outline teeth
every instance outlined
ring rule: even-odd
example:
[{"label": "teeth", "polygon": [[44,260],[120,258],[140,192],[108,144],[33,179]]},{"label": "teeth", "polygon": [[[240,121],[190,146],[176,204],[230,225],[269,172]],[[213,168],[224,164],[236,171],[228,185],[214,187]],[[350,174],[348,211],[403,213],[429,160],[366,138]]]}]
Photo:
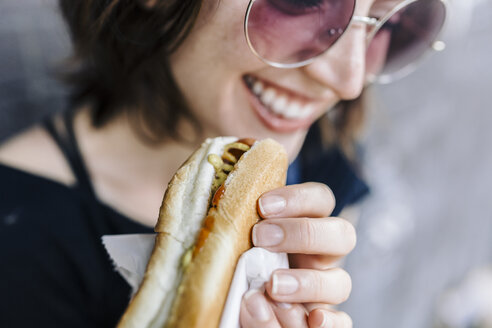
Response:
[{"label": "teeth", "polygon": [[263,103],[268,106],[269,106],[273,103],[276,98],[276,92],[272,88],[268,88],[261,94],[260,98]]},{"label": "teeth", "polygon": [[259,81],[255,81],[253,85],[252,90],[255,93],[253,94],[259,95],[263,92],[264,88],[263,83]]},{"label": "teeth", "polygon": [[278,96],[274,101],[272,107],[273,111],[278,114],[283,114],[288,104],[288,101],[286,97],[284,96]]},{"label": "teeth", "polygon": [[294,100],[289,100],[288,96],[282,94],[273,88],[265,86],[265,84],[251,76],[247,76],[246,81],[251,90],[260,100],[263,104],[276,114],[285,118],[292,119],[300,119],[305,118],[312,114],[315,109],[314,106],[308,104],[304,105]]},{"label": "teeth", "polygon": [[305,118],[309,116],[314,110],[314,107],[311,105],[305,105],[300,112],[300,118]]},{"label": "teeth", "polygon": [[289,118],[293,118],[300,117],[301,113],[302,113],[300,104],[299,104],[296,102],[292,102],[287,108],[286,112],[284,114],[285,117]]}]

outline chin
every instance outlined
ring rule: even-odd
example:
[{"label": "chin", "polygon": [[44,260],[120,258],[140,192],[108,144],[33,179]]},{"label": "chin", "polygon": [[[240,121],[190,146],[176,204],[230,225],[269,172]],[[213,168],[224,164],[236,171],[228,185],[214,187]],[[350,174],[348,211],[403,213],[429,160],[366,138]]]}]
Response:
[{"label": "chin", "polygon": [[287,152],[289,160],[289,163],[293,161],[297,156],[302,146],[308,130],[301,130],[303,131],[298,131],[287,136],[272,136],[272,138],[282,144],[285,148]]}]

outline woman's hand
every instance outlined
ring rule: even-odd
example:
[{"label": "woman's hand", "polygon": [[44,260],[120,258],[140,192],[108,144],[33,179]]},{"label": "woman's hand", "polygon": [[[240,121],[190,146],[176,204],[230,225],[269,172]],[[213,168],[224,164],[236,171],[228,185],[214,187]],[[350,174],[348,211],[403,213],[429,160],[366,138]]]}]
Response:
[{"label": "woman's hand", "polygon": [[266,285],[266,292],[250,291],[243,297],[240,320],[243,328],[298,327],[323,327],[346,328],[352,327],[352,322],[348,314],[331,310],[330,305],[339,304],[347,299],[351,290],[351,279],[345,271],[339,268],[333,268],[334,263],[347,254],[354,248],[356,241],[355,229],[349,222],[341,218],[329,217],[335,206],[335,200],[332,192],[327,186],[317,183],[306,183],[279,188],[261,195],[258,203],[259,213],[265,219],[254,226],[253,233],[253,242],[255,246],[262,247],[273,252],[289,252],[290,269],[280,269],[275,271]]}]

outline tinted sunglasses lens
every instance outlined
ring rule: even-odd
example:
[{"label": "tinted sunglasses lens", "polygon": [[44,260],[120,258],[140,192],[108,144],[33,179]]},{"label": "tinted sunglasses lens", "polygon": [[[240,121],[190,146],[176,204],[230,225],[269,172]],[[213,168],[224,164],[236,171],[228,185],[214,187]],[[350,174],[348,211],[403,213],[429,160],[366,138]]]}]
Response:
[{"label": "tinted sunglasses lens", "polygon": [[444,23],[446,12],[445,6],[441,0],[418,0],[401,9],[389,18],[378,31],[368,46],[366,58],[367,72],[370,75],[388,76],[409,68],[429,49],[431,48],[439,33]]},{"label": "tinted sunglasses lens", "polygon": [[342,34],[350,22],[355,6],[355,0],[254,0],[250,4],[246,19],[246,34],[248,41],[254,52],[260,57],[270,63],[277,64],[294,64],[306,61],[326,51]]}]

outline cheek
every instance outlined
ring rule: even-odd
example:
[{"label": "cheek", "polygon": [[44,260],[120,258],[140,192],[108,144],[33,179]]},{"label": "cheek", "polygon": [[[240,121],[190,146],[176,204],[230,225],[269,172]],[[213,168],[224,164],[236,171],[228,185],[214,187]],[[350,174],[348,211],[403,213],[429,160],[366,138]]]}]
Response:
[{"label": "cheek", "polygon": [[[225,70],[230,71],[247,68],[258,63],[255,57],[249,50],[244,32],[244,17],[248,3],[247,1],[225,0],[205,0],[196,22],[192,30],[177,51],[179,57],[184,57],[189,66],[195,69],[203,69],[207,70],[212,68],[221,71]],[[202,66],[193,65],[199,62]]]},{"label": "cheek", "polygon": [[203,20],[202,27],[197,32],[196,42],[200,45],[200,52],[209,59],[210,63],[220,70],[234,72],[254,69],[262,64],[250,50],[247,43],[244,28],[244,20],[247,7],[249,1],[237,1],[221,0],[216,10],[209,14],[207,18]]},{"label": "cheek", "polygon": [[[208,116],[230,109],[224,109],[224,100],[229,98],[236,93],[237,84],[241,82],[241,78],[245,73],[262,65],[249,50],[246,43],[243,30],[243,13],[229,8],[222,9],[220,7],[209,13],[197,21],[192,31],[175,53],[171,57],[171,63],[173,74],[181,89],[185,95],[193,111],[200,119],[209,121],[216,118]],[[222,0],[221,4],[228,4],[226,0]]]}]

